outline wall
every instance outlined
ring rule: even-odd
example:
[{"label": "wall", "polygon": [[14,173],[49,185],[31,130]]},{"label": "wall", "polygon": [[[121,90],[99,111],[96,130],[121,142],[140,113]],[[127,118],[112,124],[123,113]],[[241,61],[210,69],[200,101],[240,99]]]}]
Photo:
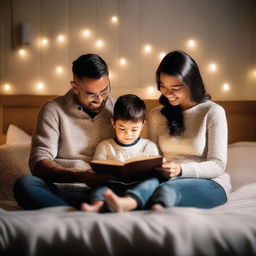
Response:
[{"label": "wall", "polygon": [[[256,100],[256,5],[255,0],[108,0],[0,0],[1,13],[0,40],[0,94],[39,94],[60,95],[70,88],[69,82],[72,78],[70,70],[72,60],[84,53],[93,52],[99,54],[108,62],[111,73],[111,81],[114,96],[130,92],[135,93],[145,98],[157,98],[159,93],[155,91],[154,73],[160,61],[160,53],[177,49],[181,49],[189,53],[199,64],[208,92],[212,95],[214,100]],[[29,23],[31,27],[31,44],[27,46],[21,45],[20,41],[19,26],[25,23]],[[209,68],[210,63],[217,63],[217,70],[212,72]],[[100,48],[95,44],[100,38],[105,44]],[[144,46],[148,44],[152,46],[151,52],[145,52]],[[194,39],[195,46],[190,48],[188,44],[189,39]],[[111,22],[112,16],[118,16],[118,23]],[[45,39],[49,40],[47,45],[42,45],[40,40]],[[91,34],[87,37],[82,33],[86,30],[90,30]],[[58,41],[58,35],[64,35],[65,41]],[[120,65],[120,58],[125,58],[126,64]],[[226,82],[229,86],[229,90],[224,90],[223,86]],[[61,73],[56,72],[56,67],[62,67]],[[20,55],[21,48],[25,51],[25,55]],[[43,83],[38,87],[39,80]]]}]

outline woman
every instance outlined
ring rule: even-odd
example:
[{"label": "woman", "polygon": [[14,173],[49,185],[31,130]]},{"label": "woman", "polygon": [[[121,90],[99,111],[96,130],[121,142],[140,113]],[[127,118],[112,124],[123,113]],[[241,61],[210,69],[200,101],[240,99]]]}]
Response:
[{"label": "woman", "polygon": [[159,171],[167,180],[160,185],[154,193],[150,202],[151,209],[155,210],[173,206],[181,206],[205,208],[211,208],[225,203],[231,188],[229,175],[225,171],[227,156],[227,123],[224,109],[220,106],[210,100],[210,96],[206,93],[199,69],[195,61],[187,54],[181,51],[174,51],[167,54],[161,62],[156,72],[156,77],[158,89],[161,93],[159,101],[163,106],[155,108],[150,114],[149,119],[149,123],[150,139],[157,143],[166,160]]}]

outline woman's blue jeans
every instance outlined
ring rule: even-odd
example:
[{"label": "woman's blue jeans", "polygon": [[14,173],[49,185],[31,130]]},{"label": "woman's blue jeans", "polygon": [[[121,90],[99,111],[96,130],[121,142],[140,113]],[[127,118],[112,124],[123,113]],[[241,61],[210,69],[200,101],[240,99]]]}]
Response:
[{"label": "woman's blue jeans", "polygon": [[227,199],[226,194],[223,188],[216,182],[210,179],[192,178],[186,178],[178,177],[180,178],[171,179],[160,184],[154,193],[149,203],[150,207],[155,204],[160,204],[166,207],[170,207],[174,206],[179,207],[188,207],[207,208],[211,208],[226,203]]}]

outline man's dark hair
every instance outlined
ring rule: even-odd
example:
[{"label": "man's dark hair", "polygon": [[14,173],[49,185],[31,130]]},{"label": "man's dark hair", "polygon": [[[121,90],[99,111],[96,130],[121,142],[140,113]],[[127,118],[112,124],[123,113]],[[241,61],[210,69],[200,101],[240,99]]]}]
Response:
[{"label": "man's dark hair", "polygon": [[144,122],[146,113],[146,106],[143,100],[141,100],[138,96],[131,94],[127,94],[119,97],[116,102],[114,108],[113,120],[114,122],[118,120],[131,121],[136,122],[140,121]]},{"label": "man's dark hair", "polygon": [[103,75],[107,75],[109,74],[108,67],[105,61],[99,56],[95,54],[84,54],[86,55],[82,55],[72,62],[73,66],[72,67],[72,71],[74,76],[79,79],[82,79],[86,77],[98,79],[102,77]]}]

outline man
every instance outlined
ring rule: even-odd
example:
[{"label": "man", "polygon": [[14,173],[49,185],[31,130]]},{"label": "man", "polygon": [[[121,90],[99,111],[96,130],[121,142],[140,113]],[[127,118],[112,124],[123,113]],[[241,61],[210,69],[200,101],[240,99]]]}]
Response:
[{"label": "man", "polygon": [[14,194],[19,205],[25,209],[36,209],[44,207],[57,206],[66,206],[71,205],[79,208],[80,203],[86,200],[86,196],[88,188],[85,184],[89,186],[99,184],[107,180],[110,177],[95,174],[90,168],[89,161],[92,157],[95,149],[98,143],[105,139],[113,136],[113,130],[111,126],[111,119],[115,102],[109,95],[111,87],[108,75],[109,74],[107,65],[102,58],[94,54],[87,54],[81,56],[73,62],[72,73],[73,71],[73,81],[71,81],[71,89],[63,96],[57,97],[45,103],[41,108],[39,113],[36,128],[32,140],[32,147],[29,161],[29,165],[33,176],[26,176],[17,180],[14,187]]}]

